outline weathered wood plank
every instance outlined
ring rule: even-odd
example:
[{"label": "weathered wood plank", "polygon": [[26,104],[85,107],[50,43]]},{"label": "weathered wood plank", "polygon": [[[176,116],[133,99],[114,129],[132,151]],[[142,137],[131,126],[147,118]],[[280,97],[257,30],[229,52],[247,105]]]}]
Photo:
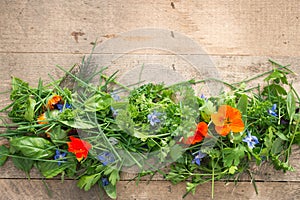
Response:
[{"label": "weathered wood plank", "polygon": [[[16,76],[28,82],[33,86],[36,86],[40,77],[48,84],[51,80],[48,73],[56,79],[62,77],[64,73],[59,69],[54,66],[58,65],[62,66],[66,69],[68,69],[75,64],[81,63],[84,54],[80,54],[30,53],[0,53],[0,66],[1,92],[10,89],[11,76]],[[269,58],[283,65],[291,65],[291,69],[300,74],[300,57],[262,56],[209,56],[217,71],[215,73],[222,79],[230,83],[239,81],[259,74],[267,70],[272,69],[271,65],[268,61]],[[180,73],[185,78],[195,78],[197,79],[206,78],[201,76],[201,71],[208,70],[204,68],[197,70],[186,61],[182,59],[180,55],[164,55],[142,54],[140,55],[129,55],[123,56],[115,60],[110,63],[109,71],[114,72],[119,69],[120,76],[138,66],[150,64],[159,64],[159,66],[171,69],[176,73]],[[298,77],[294,77],[296,82],[300,80],[299,75]],[[8,97],[8,93],[0,95]],[[299,85],[295,84],[299,90]],[[4,101],[2,97],[0,101]]]},{"label": "weathered wood plank", "polygon": [[[69,199],[110,199],[105,195],[99,192],[99,188],[93,187],[89,192],[85,192],[76,187],[75,181],[65,180],[63,184],[62,182],[57,180],[46,181],[48,187],[53,196],[49,197],[44,183],[40,180],[7,179],[0,179],[0,186],[1,199],[19,200],[27,199],[25,200],[54,199],[60,200]],[[235,200],[244,199],[255,200],[278,199],[300,199],[300,184],[297,182],[257,182],[258,194],[257,196],[251,182],[241,182],[236,185],[233,183],[215,182],[215,188],[214,199],[231,199]],[[122,181],[117,184],[117,190],[118,200],[126,200],[130,199],[135,200],[158,200],[162,199],[167,200],[177,200],[182,199],[182,195],[186,192],[184,183],[173,185],[171,183],[164,181],[153,181],[149,182],[145,181],[141,181],[137,186],[135,182]],[[211,199],[211,183],[201,185],[197,189],[195,195],[190,194],[186,196],[185,200],[207,199]]]},{"label": "weathered wood plank", "polygon": [[[62,183],[61,181],[55,180],[47,181],[43,182],[42,180],[36,180],[14,179],[0,179],[0,191],[1,195],[0,199],[3,200],[7,199],[12,200],[24,200],[22,199],[31,200],[36,200],[55,199],[60,200],[71,199],[82,200],[86,199],[97,200],[106,200],[110,199],[104,193],[104,191],[100,191],[98,188],[94,187],[88,192],[79,189],[74,181],[66,180]],[[46,187],[46,185],[49,189],[49,192]]]},{"label": "weathered wood plank", "polygon": [[178,0],[170,1],[129,0],[125,2],[120,0],[110,2],[97,0],[87,1],[61,1],[57,0],[51,1],[23,1],[19,0],[9,1],[0,1],[1,14],[0,21],[0,52],[59,52],[63,53],[75,52],[88,53],[92,47],[91,43],[98,39],[99,43],[113,37],[117,37],[120,33],[144,27],[152,27],[166,29],[182,33],[199,43],[209,54],[236,55],[266,55],[299,56],[300,26],[299,12],[300,8],[300,2],[296,0],[287,1],[283,0],[270,1],[266,0],[239,1],[199,0],[182,1]]}]

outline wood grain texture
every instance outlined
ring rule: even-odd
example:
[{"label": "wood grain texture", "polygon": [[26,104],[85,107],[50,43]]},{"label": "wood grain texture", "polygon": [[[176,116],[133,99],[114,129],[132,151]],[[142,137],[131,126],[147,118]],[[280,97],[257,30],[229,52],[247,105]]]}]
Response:
[{"label": "wood grain texture", "polygon": [[[19,200],[38,200],[55,199],[60,200],[71,199],[82,200],[80,199],[105,200],[109,200],[110,198],[103,194],[101,190],[96,186],[87,192],[80,190],[76,185],[74,181],[66,180],[63,182],[56,180],[47,181],[35,180],[11,179],[0,179],[0,192],[1,194],[0,199]],[[223,199],[242,200],[269,200],[273,199],[284,200],[282,199],[296,200],[300,198],[300,184],[297,182],[257,182],[258,194],[256,194],[252,184],[249,182],[239,182],[236,186],[234,183],[216,182],[215,187],[214,199],[219,200]],[[137,186],[135,182],[121,181],[117,184],[117,190],[118,200],[180,200],[186,191],[184,183],[173,185],[169,182],[163,181],[140,181]],[[185,200],[204,200],[211,199],[211,184],[207,183],[197,187],[195,195],[189,194],[186,196]],[[50,192],[51,196],[49,196],[45,184],[45,182]]]},{"label": "wood grain texture", "polygon": [[118,37],[119,33],[141,28],[150,27],[170,30],[182,33],[199,43],[209,54],[232,55],[251,55],[268,56],[272,55],[285,56],[299,56],[300,36],[300,21],[299,17],[300,4],[299,0],[276,0],[272,1],[264,0],[241,1],[233,0],[192,0],[188,1],[174,0],[171,6],[171,0],[162,1],[132,0],[125,1],[119,0],[111,2],[95,0],[85,1],[63,1],[55,0],[51,1],[43,0],[39,1],[3,0],[0,4],[1,12],[0,25],[0,52],[33,52],[88,53],[91,48],[91,43],[97,39],[102,42],[112,37]]},{"label": "wood grain texture", "polygon": [[[263,71],[273,69],[268,60],[270,58],[284,65],[291,64],[291,68],[300,75],[300,0],[255,0],[249,1],[227,0],[167,0],[163,1],[131,0],[124,1],[82,0],[73,1],[47,0],[32,1],[28,0],[1,0],[0,7],[0,92],[9,90],[11,76],[19,77],[29,82],[31,86],[36,86],[40,77],[48,84],[51,80],[49,73],[55,79],[61,77],[64,73],[54,66],[58,64],[68,70],[74,63],[80,63],[83,56],[89,54],[96,39],[98,44],[102,46],[112,38],[117,38],[125,32],[143,28],[157,28],[180,33],[193,40],[209,54],[215,68],[210,68],[220,79],[232,83],[257,75]],[[222,182],[217,182],[215,186],[215,199],[300,199],[300,168],[299,161],[300,152],[299,148],[295,148],[290,162],[295,168],[295,172],[282,173],[275,170],[266,163],[259,167],[252,166],[260,195],[256,195],[247,175],[241,176],[243,181],[235,187],[233,183],[226,185]],[[52,198],[48,196],[39,172],[33,168],[31,172],[32,181],[28,181],[25,174],[13,167],[10,159],[4,167],[0,167],[0,200],[10,199],[110,199],[98,193],[99,189],[95,187],[88,193],[78,189],[74,180],[67,180],[62,184],[58,177],[46,181],[52,193]],[[126,77],[127,72],[135,72],[136,67],[146,63],[148,68],[157,63],[164,68],[166,75],[178,75],[185,80],[195,77],[200,79],[205,78],[207,69],[201,67],[197,69],[181,59],[180,55],[166,55],[156,52],[140,53],[132,52],[111,62],[110,72],[120,68],[119,78]],[[127,182],[133,178],[135,174],[123,173],[122,180],[118,185],[118,199],[173,199],[180,199],[185,192],[185,187],[184,183],[174,186],[157,175],[148,185],[148,177],[144,177],[137,187],[134,181]],[[188,195],[186,199],[210,199],[211,184],[205,184],[198,188],[195,196]],[[0,93],[0,108],[10,103],[8,93]],[[300,91],[300,76],[291,76],[297,91]],[[209,92],[209,90],[200,90],[197,92]],[[138,42],[140,38],[131,38]],[[0,144],[7,142],[0,139]],[[4,131],[0,127],[0,133]]]},{"label": "wood grain texture", "polygon": [[90,191],[86,192],[79,189],[74,181],[66,180],[62,183],[61,181],[55,180],[48,181],[36,180],[14,179],[0,179],[0,192],[1,194],[0,199],[3,200],[44,200],[48,199],[67,200],[67,199],[82,200],[88,199],[95,200],[106,200],[110,199],[104,193],[104,191],[100,191],[98,188],[94,187]]}]

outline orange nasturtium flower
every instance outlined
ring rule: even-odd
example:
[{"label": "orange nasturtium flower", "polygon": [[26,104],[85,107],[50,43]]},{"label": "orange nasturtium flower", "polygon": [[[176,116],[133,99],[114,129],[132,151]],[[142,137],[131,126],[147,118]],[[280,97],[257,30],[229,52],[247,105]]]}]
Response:
[{"label": "orange nasturtium flower", "polygon": [[48,99],[47,108],[50,108],[48,109],[53,110],[55,107],[54,106],[59,103],[62,102],[62,97],[58,95],[54,95],[49,101]]},{"label": "orange nasturtium flower", "polygon": [[244,124],[242,120],[240,111],[239,110],[228,105],[221,105],[219,108],[217,113],[213,113],[211,116],[211,118],[213,122],[215,125],[215,129],[217,133],[223,136],[224,136],[228,135],[230,131],[235,132],[240,132],[244,130]]},{"label": "orange nasturtium flower", "polygon": [[194,135],[189,137],[186,139],[183,138],[182,141],[185,145],[186,144],[191,145],[201,142],[205,136],[206,137],[208,134],[208,125],[204,122],[200,122],[199,124],[198,122],[197,128]]},{"label": "orange nasturtium flower", "polygon": [[37,119],[38,124],[48,124],[47,118],[46,117],[46,113],[43,113],[40,115],[39,116]]},{"label": "orange nasturtium flower", "polygon": [[68,151],[75,154],[76,157],[79,162],[84,158],[88,158],[87,157],[89,151],[92,147],[92,145],[86,141],[76,138],[72,136],[70,136],[70,138],[71,142],[67,142],[68,147]]}]

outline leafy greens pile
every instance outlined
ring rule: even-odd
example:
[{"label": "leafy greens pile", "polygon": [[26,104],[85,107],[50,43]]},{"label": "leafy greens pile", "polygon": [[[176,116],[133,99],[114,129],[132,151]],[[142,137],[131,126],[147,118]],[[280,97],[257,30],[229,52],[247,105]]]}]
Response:
[{"label": "leafy greens pile", "polygon": [[[116,198],[116,185],[120,178],[120,173],[135,166],[137,177],[158,173],[175,184],[183,181],[187,182],[187,194],[194,191],[199,184],[211,181],[213,186],[215,180],[231,178],[244,172],[251,172],[250,164],[254,161],[258,165],[267,160],[274,164],[276,169],[293,170],[289,163],[292,144],[300,144],[299,121],[300,123],[299,104],[300,99],[292,84],[288,82],[287,74],[293,73],[287,67],[274,63],[274,69],[265,73],[264,85],[246,89],[247,80],[240,84],[228,84],[230,91],[211,97],[197,96],[191,86],[203,81],[192,80],[169,86],[163,84],[149,83],[130,89],[117,82],[115,74],[109,77],[104,75],[104,69],[83,78],[64,70],[69,78],[75,83],[75,87],[62,87],[62,80],[55,81],[45,86],[40,79],[37,88],[33,88],[27,83],[15,77],[12,78],[12,88],[10,96],[12,103],[0,111],[7,113],[12,122],[3,124],[7,129],[1,136],[9,139],[9,145],[0,145],[0,167],[10,157],[16,167],[29,174],[32,167],[36,167],[45,178],[52,178],[60,174],[62,178],[69,177],[77,179],[79,188],[88,190],[95,184],[104,189],[111,198]],[[97,74],[100,78],[97,86],[89,82]]]}]

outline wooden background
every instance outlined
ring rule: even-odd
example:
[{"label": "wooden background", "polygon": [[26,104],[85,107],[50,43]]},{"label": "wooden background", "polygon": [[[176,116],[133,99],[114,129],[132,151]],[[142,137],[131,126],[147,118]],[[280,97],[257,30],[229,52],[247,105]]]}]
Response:
[{"label": "wooden background", "polygon": [[[295,72],[300,73],[300,0],[172,0],[125,0],[116,0],[112,1],[96,0],[0,0],[0,79],[1,91],[9,90],[10,86],[10,76],[17,76],[29,82],[32,86],[36,86],[38,80],[41,76],[46,82],[50,80],[48,73],[57,78],[64,74],[55,65],[60,65],[67,69],[76,63],[80,63],[83,56],[91,52],[93,42],[97,39],[99,44],[128,31],[140,28],[159,28],[166,29],[183,34],[192,39],[208,53],[219,72],[223,80],[230,82],[237,81],[255,75],[271,67],[267,60],[270,58],[284,65],[290,64]],[[31,181],[27,180],[24,173],[12,167],[10,160],[4,167],[0,168],[0,199],[108,199],[97,187],[88,192],[84,192],[77,188],[75,180],[66,180],[62,183],[59,179],[43,180],[37,171],[33,170],[31,174]],[[217,182],[215,188],[215,199],[300,199],[300,148],[295,148],[292,161],[296,171],[287,173],[277,172],[266,163],[255,170],[259,194],[257,196],[247,176],[243,176],[243,181],[237,184],[231,183]],[[158,176],[148,183],[147,179],[143,179],[137,187],[134,181],[130,182],[131,174],[122,174],[122,181],[117,185],[118,199],[149,199],[153,200],[166,199],[180,199],[185,190],[185,184],[173,185]],[[210,199],[211,184],[206,184],[199,187],[195,195],[188,195],[185,199]],[[9,93],[0,93],[0,100],[1,108],[9,103]],[[168,55],[150,55],[163,62],[168,59]],[[299,77],[292,77],[299,93],[300,84]],[[135,65],[133,60],[128,59],[125,64],[129,69]],[[44,181],[51,191],[51,196],[48,196]]]}]

